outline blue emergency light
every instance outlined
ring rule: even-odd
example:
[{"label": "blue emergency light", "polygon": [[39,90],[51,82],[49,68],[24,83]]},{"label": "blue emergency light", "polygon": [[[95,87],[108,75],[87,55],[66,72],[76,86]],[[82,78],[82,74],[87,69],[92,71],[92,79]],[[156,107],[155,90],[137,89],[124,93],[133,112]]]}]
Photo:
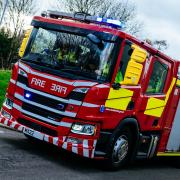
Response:
[{"label": "blue emergency light", "polygon": [[118,20],[104,18],[98,17],[97,19],[97,23],[98,22],[102,23],[100,22],[105,23],[110,26],[117,28],[123,28],[124,27],[123,23]]}]

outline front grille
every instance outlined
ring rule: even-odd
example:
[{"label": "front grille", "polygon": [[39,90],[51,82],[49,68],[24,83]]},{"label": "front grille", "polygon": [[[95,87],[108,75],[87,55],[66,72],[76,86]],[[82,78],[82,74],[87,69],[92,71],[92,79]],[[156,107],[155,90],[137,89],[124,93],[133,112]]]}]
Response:
[{"label": "front grille", "polygon": [[21,76],[23,75],[18,74],[18,76],[17,81],[27,86],[28,86],[28,81],[27,77]]},{"label": "front grille", "polygon": [[18,119],[17,121],[21,124],[32,129],[46,134],[54,137],[57,137],[58,135],[56,131],[41,125],[35,123],[24,119]]},{"label": "front grille", "polygon": [[65,111],[67,104],[57,101],[59,100],[52,99],[38,94],[32,93],[34,92],[30,92],[26,90],[25,89],[25,94],[27,93],[31,95],[31,98],[29,99],[25,97],[27,99],[40,104],[47,106],[51,108],[56,109],[61,111]]},{"label": "front grille", "polygon": [[[42,108],[31,105],[27,103],[23,103],[22,105],[22,109],[34,114],[44,117],[52,121],[59,122],[60,122],[60,121],[62,118],[62,116],[56,113],[46,110],[42,109]],[[53,123],[46,122],[46,123],[51,125],[55,126],[57,125],[51,124]],[[45,122],[40,119],[35,118],[38,120],[42,122]],[[28,115],[28,116],[32,117],[29,115]]]}]

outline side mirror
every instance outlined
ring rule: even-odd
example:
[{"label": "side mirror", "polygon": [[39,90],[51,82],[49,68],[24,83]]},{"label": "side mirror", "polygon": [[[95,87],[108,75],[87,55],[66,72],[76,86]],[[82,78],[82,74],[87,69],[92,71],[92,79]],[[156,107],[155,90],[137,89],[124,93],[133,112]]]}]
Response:
[{"label": "side mirror", "polygon": [[122,86],[118,83],[114,83],[113,82],[112,87],[114,90],[119,90],[121,87]]},{"label": "side mirror", "polygon": [[123,85],[137,85],[141,76],[143,68],[143,63],[144,63],[146,59],[148,54],[147,53],[145,50],[136,45],[132,45],[132,47],[133,51],[129,61],[127,67],[125,74],[124,79],[121,83]]},{"label": "side mirror", "polygon": [[87,35],[87,37],[91,42],[95,44],[101,49],[105,48],[104,47],[102,40],[100,39],[95,35],[90,33],[90,34]]},{"label": "side mirror", "polygon": [[19,56],[22,58],[24,55],[28,41],[32,31],[32,28],[28,29],[25,33],[25,35],[21,45],[19,49]]}]

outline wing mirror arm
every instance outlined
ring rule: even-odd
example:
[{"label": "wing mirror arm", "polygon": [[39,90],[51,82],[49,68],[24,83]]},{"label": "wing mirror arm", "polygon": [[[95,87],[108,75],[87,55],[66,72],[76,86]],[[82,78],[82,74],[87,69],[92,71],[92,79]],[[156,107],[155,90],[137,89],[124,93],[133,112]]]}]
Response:
[{"label": "wing mirror arm", "polygon": [[112,87],[114,90],[119,90],[121,87],[120,83],[114,83],[113,82]]}]

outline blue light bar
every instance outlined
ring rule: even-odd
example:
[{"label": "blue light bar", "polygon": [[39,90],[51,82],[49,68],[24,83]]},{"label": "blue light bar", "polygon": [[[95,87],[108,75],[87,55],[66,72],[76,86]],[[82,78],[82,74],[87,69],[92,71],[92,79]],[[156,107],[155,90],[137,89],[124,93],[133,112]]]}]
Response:
[{"label": "blue light bar", "polygon": [[107,18],[98,17],[96,16],[92,16],[88,14],[81,12],[77,12],[73,14],[62,12],[47,10],[49,11],[45,11],[40,14],[44,17],[48,17],[58,19],[64,19],[62,18],[66,19],[77,20],[83,22],[99,24],[114,27],[112,28],[117,28],[121,29],[125,27],[123,23],[118,20],[111,19]]},{"label": "blue light bar", "polygon": [[104,23],[109,25],[113,27],[119,28],[123,28],[124,27],[123,23],[118,20],[109,19],[105,18],[98,17],[97,20],[97,22]]}]

